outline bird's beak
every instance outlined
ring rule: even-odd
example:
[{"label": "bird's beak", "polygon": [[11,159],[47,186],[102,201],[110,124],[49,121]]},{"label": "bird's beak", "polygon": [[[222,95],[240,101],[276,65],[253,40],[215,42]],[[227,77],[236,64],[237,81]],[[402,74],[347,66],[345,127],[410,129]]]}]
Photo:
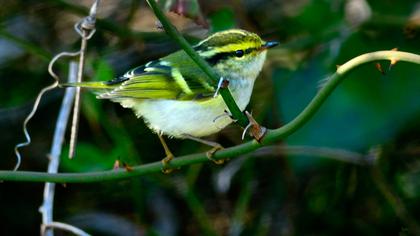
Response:
[{"label": "bird's beak", "polygon": [[262,49],[268,49],[276,46],[280,43],[276,41],[268,41],[270,42],[266,42],[262,47]]}]

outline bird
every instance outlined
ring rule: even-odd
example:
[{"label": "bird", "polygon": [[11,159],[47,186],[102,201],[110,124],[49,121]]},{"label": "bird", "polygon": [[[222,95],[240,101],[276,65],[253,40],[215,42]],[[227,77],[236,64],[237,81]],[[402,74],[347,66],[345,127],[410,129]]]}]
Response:
[{"label": "bird", "polygon": [[[129,70],[123,75],[108,81],[84,82],[62,84],[63,87],[74,86],[91,89],[96,94],[98,99],[107,99],[120,104],[125,108],[131,108],[138,118],[142,118],[150,129],[158,135],[166,154],[162,161],[165,171],[169,163],[174,157],[163,137],[167,136],[171,138],[194,140],[213,147],[206,155],[210,158],[218,150],[224,148],[218,143],[201,138],[218,132],[234,121],[228,113],[228,109],[221,95],[217,93],[218,87],[209,83],[209,78],[195,63],[185,51],[180,50],[166,56]],[[260,72],[266,59],[266,50],[280,44],[276,41],[264,41],[257,34],[241,29],[232,29],[214,33],[192,47],[214,70],[216,74],[228,82],[228,87],[240,110],[244,111],[248,104],[252,94],[254,83]]]}]

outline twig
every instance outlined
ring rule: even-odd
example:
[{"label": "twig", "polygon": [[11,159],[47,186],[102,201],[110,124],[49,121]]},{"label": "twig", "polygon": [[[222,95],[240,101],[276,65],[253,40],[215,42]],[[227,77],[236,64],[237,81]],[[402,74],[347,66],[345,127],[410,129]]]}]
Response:
[{"label": "twig", "polygon": [[54,228],[59,229],[70,232],[76,235],[81,236],[89,236],[91,235],[78,228],[74,226],[67,224],[59,222],[52,222],[44,226],[44,230],[48,229],[49,228]]},{"label": "twig", "polygon": [[[216,73],[208,64],[203,58],[198,55],[198,54],[182,36],[177,30],[169,21],[165,16],[162,11],[157,4],[155,0],[146,0],[149,5],[167,33],[191,58],[201,69],[209,78],[209,83],[216,85],[220,81],[220,77]],[[243,127],[246,127],[248,124],[248,118],[241,112],[228,88],[221,87],[219,91],[223,99],[234,119],[238,121],[236,122]]]},{"label": "twig", "polygon": [[[213,159],[218,160],[237,157],[244,154],[252,152],[262,146],[266,146],[282,139],[292,134],[310,120],[323,103],[343,79],[346,74],[353,69],[363,64],[378,60],[386,60],[395,59],[416,64],[420,64],[420,55],[405,52],[389,51],[380,51],[376,52],[364,54],[342,65],[336,73],[332,75],[325,85],[318,93],[301,113],[294,119],[283,127],[273,130],[269,130],[260,143],[254,140],[243,144],[221,150],[214,154]],[[9,171],[0,171],[0,180],[22,181],[43,182],[78,183],[95,182],[128,178],[141,175],[160,172],[162,167],[161,162],[156,162],[134,167],[133,170],[129,172],[122,170],[75,174],[49,174],[45,173],[21,171],[17,172]],[[199,154],[194,154],[178,157],[171,161],[169,165],[170,168],[178,168],[182,166],[205,162],[209,160],[204,152]]]},{"label": "twig", "polygon": [[21,161],[21,155],[19,151],[19,148],[27,146],[31,143],[31,139],[29,133],[27,129],[27,126],[29,122],[35,114],[39,105],[41,99],[44,94],[49,91],[57,87],[59,83],[59,77],[55,74],[53,70],[53,66],[58,59],[65,56],[75,56],[79,55],[79,52],[62,52],[54,57],[50,62],[48,68],[50,75],[54,78],[55,82],[41,90],[36,99],[32,109],[30,113],[25,119],[23,125],[23,132],[27,141],[20,143],[16,145],[14,150],[16,155],[17,161],[13,170],[14,171],[15,171],[19,168]]},{"label": "twig", "polygon": [[[90,11],[88,16],[83,19],[75,25],[75,30],[78,32],[82,39],[81,42],[80,54],[77,78],[76,82],[81,83],[84,69],[85,58],[85,54],[87,46],[87,41],[92,37],[96,30],[95,28],[97,8],[100,0],[96,0],[91,7]],[[78,128],[80,113],[80,94],[81,88],[76,86],[76,91],[74,105],[72,122],[69,152],[69,158],[73,158],[75,154],[75,149],[77,140]]]},{"label": "twig", "polygon": [[23,123],[23,132],[27,141],[20,143],[16,145],[14,150],[16,155],[17,160],[14,168],[13,171],[15,171],[20,167],[21,161],[21,155],[19,151],[19,147],[20,148],[27,146],[31,143],[31,138],[28,132],[27,127],[27,126],[29,122],[35,114],[37,110],[38,106],[43,95],[47,92],[57,87],[58,85],[58,81],[55,81],[54,83],[42,89],[38,95],[35,101],[32,109],[30,113],[25,119]]},{"label": "twig", "polygon": [[[61,107],[57,120],[51,149],[49,157],[48,173],[57,173],[60,160],[60,157],[66,129],[72,106],[75,94],[75,88],[66,88]],[[44,200],[39,210],[42,215],[41,235],[53,236],[51,229],[45,229],[45,225],[48,225],[53,222],[53,207],[54,199],[55,183],[46,182],[44,189]],[[76,82],[77,67],[77,63],[72,61],[69,65],[69,75],[68,82]]]}]

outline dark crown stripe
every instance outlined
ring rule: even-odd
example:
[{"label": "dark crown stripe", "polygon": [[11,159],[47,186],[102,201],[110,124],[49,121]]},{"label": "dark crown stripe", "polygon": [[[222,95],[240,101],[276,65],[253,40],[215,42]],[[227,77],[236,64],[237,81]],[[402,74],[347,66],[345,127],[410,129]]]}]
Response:
[{"label": "dark crown stripe", "polygon": [[[227,59],[231,57],[235,57],[235,52],[237,51],[232,51],[230,52],[223,52],[217,53],[209,57],[205,58],[204,59],[211,65],[215,65],[221,62],[222,61]],[[244,51],[244,56],[258,49],[256,48],[249,48],[245,50]]]}]

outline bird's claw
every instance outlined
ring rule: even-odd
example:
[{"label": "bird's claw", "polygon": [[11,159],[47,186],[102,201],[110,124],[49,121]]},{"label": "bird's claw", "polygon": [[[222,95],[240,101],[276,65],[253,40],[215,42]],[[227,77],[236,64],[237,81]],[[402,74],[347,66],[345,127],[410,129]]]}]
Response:
[{"label": "bird's claw", "polygon": [[167,155],[166,157],[161,160],[162,164],[162,166],[161,171],[165,174],[170,174],[174,169],[169,166],[170,161],[175,157],[172,155]]},{"label": "bird's claw", "polygon": [[213,157],[216,152],[220,150],[224,149],[224,147],[220,145],[217,145],[215,146],[210,150],[206,152],[206,154],[207,158],[213,162],[218,165],[222,164],[226,161],[224,159],[218,160],[214,159]]}]

